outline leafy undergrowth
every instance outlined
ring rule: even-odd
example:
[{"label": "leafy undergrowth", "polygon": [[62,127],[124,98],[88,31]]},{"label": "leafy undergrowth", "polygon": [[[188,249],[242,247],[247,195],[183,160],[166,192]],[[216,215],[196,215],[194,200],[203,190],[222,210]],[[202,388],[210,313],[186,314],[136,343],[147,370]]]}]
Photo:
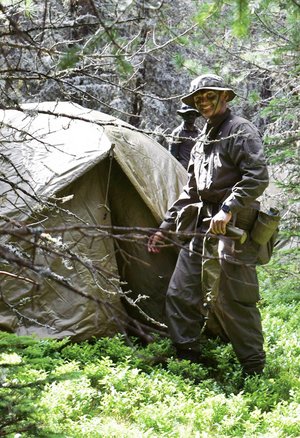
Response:
[{"label": "leafy undergrowth", "polygon": [[146,346],[141,345],[138,340],[132,339],[134,346],[128,346],[122,336],[92,340],[78,344],[71,343],[69,339],[59,340],[41,340],[0,332],[0,436],[18,437],[107,437],[111,438],[176,437],[300,437],[300,350],[299,321],[300,317],[299,294],[299,280],[296,266],[289,264],[289,277],[284,273],[283,264],[275,261],[259,272],[263,294],[261,305],[265,335],[265,344],[268,360],[264,376],[242,379],[240,368],[230,345],[225,345],[217,340],[206,340],[203,351],[209,365],[204,366],[174,359],[174,352],[169,339],[156,338],[154,342]]}]

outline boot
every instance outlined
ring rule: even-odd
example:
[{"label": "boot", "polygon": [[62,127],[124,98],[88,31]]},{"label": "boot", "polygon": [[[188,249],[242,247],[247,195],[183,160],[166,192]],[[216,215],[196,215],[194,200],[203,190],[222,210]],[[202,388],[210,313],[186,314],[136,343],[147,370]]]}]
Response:
[{"label": "boot", "polygon": [[178,359],[183,360],[188,360],[193,363],[200,363],[201,361],[201,355],[199,351],[192,350],[191,348],[185,349],[183,349],[176,347],[176,355]]}]

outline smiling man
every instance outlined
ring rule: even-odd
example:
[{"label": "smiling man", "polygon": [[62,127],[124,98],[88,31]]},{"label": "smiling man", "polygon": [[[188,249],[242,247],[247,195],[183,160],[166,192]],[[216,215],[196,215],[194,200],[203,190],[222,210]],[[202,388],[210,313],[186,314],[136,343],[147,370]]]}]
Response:
[{"label": "smiling man", "polygon": [[257,307],[259,293],[256,269],[258,245],[249,238],[243,243],[225,235],[228,222],[249,232],[253,226],[259,209],[258,197],[263,193],[268,184],[268,174],[260,136],[256,128],[248,120],[234,115],[228,107],[228,102],[232,101],[236,95],[232,88],[226,85],[221,77],[213,74],[199,76],[192,82],[189,93],[182,98],[182,102],[199,111],[207,121],[199,140],[192,150],[188,170],[188,181],[179,198],[167,212],[159,230],[149,238],[148,252],[158,253],[164,240],[164,230],[194,230],[196,234],[185,242],[184,246],[180,251],[175,269],[169,284],[166,299],[166,314],[169,332],[179,358],[201,363],[201,334],[204,328],[209,332],[231,342],[245,375],[261,373],[265,364],[265,356],[260,312]]}]

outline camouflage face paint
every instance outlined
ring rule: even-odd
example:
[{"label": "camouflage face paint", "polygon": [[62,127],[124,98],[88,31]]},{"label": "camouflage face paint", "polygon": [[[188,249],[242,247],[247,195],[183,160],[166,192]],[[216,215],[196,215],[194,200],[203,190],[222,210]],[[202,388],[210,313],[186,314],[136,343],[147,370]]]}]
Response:
[{"label": "camouflage face paint", "polygon": [[195,105],[197,109],[202,115],[204,118],[208,119],[224,112],[224,108],[226,108],[226,93],[218,91],[210,90],[200,90],[194,98]]}]

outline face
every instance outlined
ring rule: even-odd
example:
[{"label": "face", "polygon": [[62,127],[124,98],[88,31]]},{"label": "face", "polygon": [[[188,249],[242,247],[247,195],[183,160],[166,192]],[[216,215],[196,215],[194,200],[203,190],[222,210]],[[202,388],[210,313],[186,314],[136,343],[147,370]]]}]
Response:
[{"label": "face", "polygon": [[197,117],[197,113],[193,111],[189,111],[189,112],[184,113],[181,115],[184,121],[189,124],[194,124],[195,120]]},{"label": "face", "polygon": [[201,115],[207,119],[210,119],[225,112],[227,105],[227,96],[228,96],[226,91],[206,90],[202,90],[195,95],[194,99],[195,105],[197,109],[201,114]]}]

